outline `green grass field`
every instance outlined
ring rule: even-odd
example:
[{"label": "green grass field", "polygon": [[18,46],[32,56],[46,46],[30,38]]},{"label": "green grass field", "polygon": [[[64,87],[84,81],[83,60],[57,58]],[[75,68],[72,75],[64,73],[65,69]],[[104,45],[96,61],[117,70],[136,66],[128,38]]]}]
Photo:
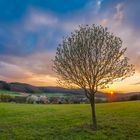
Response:
[{"label": "green grass field", "polygon": [[41,96],[54,97],[68,97],[64,94],[62,93],[39,93],[34,95]]},{"label": "green grass field", "polygon": [[0,94],[13,96],[19,96],[21,95],[17,92],[4,90],[0,90]]},{"label": "green grass field", "polygon": [[[54,97],[69,97],[65,94],[61,93],[36,93],[32,95],[41,96]],[[23,96],[19,93],[21,92],[17,92],[5,90],[0,90],[0,94],[8,95],[13,96]],[[26,94],[27,94],[27,93],[26,92]]]},{"label": "green grass field", "polygon": [[124,102],[114,103],[98,104],[96,105],[97,111],[98,124],[99,130],[94,132],[89,126],[91,122],[91,118],[90,105],[80,104],[82,105],[44,105],[16,104],[12,104],[0,103],[0,139],[3,140],[140,140],[140,102],[138,101],[136,102]]}]

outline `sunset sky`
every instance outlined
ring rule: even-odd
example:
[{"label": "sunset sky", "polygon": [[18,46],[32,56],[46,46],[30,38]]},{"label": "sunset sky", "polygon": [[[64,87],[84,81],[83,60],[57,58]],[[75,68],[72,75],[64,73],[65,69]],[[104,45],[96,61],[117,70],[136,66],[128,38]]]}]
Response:
[{"label": "sunset sky", "polygon": [[140,14],[140,0],[0,0],[0,80],[4,80],[10,82],[22,82],[42,86],[57,86],[55,73],[52,70],[52,60],[55,56],[56,48],[61,41],[64,36],[68,35],[75,29],[77,29],[79,24],[93,24],[103,25],[104,27],[108,27],[109,31],[122,38],[123,42],[123,46],[128,48],[126,55],[130,58],[130,62],[135,65],[136,73],[133,77],[127,79],[122,82],[115,83],[109,87],[111,88],[106,90],[110,91],[121,92],[136,91],[140,91]]}]

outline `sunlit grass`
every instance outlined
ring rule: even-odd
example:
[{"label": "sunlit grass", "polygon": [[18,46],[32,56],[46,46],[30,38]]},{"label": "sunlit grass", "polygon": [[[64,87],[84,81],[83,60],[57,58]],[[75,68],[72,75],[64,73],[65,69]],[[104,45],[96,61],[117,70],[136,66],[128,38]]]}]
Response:
[{"label": "sunlit grass", "polygon": [[67,97],[66,94],[60,93],[39,93],[34,95],[41,96],[54,97]]},{"label": "sunlit grass", "polygon": [[20,93],[13,91],[1,90],[0,89],[0,94],[13,96],[20,96]]},{"label": "sunlit grass", "polygon": [[91,124],[91,116],[90,105],[84,105],[86,104],[78,105],[41,105],[19,104],[10,104],[0,103],[0,139],[5,140],[126,140],[139,140],[140,136],[140,102],[121,102],[119,103],[114,103],[98,104],[96,105],[97,111],[98,124],[99,130],[95,132],[88,125]]}]

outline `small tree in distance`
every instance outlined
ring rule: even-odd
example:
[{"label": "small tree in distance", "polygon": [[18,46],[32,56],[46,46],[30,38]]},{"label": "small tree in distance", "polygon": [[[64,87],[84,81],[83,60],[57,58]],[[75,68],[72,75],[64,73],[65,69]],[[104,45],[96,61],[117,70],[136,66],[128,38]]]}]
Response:
[{"label": "small tree in distance", "polygon": [[69,37],[65,37],[62,42],[57,49],[57,50],[54,62],[54,68],[56,73],[60,76],[59,79],[67,84],[74,85],[75,85],[83,89],[85,92],[86,97],[88,98],[91,104],[92,112],[93,129],[97,129],[96,115],[95,110],[95,93],[101,88],[105,88],[107,85],[112,83],[117,80],[122,80],[134,74],[134,70],[133,65],[129,64],[128,63],[128,58],[124,56],[124,54],[126,50],[126,48],[122,48],[122,40],[118,37],[115,36],[107,31],[107,28],[105,28],[101,26],[97,26],[93,24],[92,26],[85,25],[79,26],[79,30],[75,30]]}]

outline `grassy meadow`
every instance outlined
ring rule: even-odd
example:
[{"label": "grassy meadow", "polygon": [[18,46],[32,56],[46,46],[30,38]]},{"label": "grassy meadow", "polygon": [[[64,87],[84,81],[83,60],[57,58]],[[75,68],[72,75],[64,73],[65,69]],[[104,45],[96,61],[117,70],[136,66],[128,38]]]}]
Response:
[{"label": "grassy meadow", "polygon": [[64,94],[62,93],[39,93],[34,95],[41,96],[54,97],[68,97]]},{"label": "grassy meadow", "polygon": [[48,105],[26,104],[20,104],[0,103],[0,139],[3,140],[140,140],[140,104],[139,100],[134,102],[127,102],[96,104],[97,114],[98,123],[99,131],[93,131],[89,126],[91,122],[91,116],[90,105],[86,104],[56,105]]},{"label": "grassy meadow", "polygon": [[[33,95],[40,96],[54,97],[66,97],[73,96],[75,95],[71,95],[70,93],[70,95],[66,93],[32,93]],[[0,90],[0,94],[14,96],[23,96],[24,93],[12,91],[4,90]],[[26,93],[25,92],[26,96],[32,94],[30,93]]]},{"label": "grassy meadow", "polygon": [[0,90],[0,94],[13,96],[20,96],[20,93],[13,91],[4,90]]},{"label": "grassy meadow", "polygon": [[[54,93],[56,94],[52,93],[36,93],[32,95],[41,96],[54,97],[67,97],[65,94],[61,93]],[[13,91],[4,90],[0,90],[0,95],[3,94],[4,95],[17,96],[24,96],[22,93]],[[26,94],[26,96],[31,94],[29,93],[24,93]]]}]

